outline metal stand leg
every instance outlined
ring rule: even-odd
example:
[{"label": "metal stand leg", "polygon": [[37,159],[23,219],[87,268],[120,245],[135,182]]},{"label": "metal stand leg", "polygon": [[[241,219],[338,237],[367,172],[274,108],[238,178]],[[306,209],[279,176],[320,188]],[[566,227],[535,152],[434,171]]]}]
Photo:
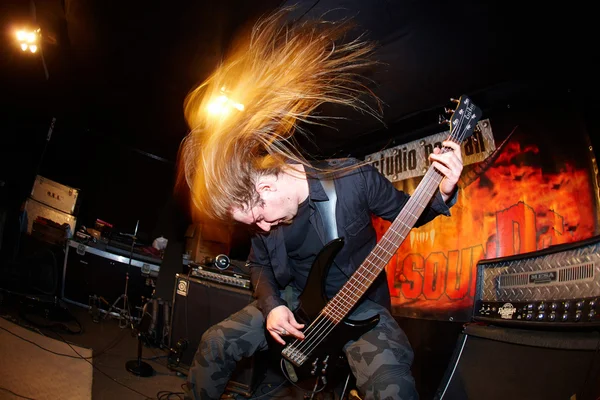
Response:
[{"label": "metal stand leg", "polygon": [[[137,237],[136,237],[139,224],[139,220],[138,219],[133,235],[126,235],[131,237],[132,241],[130,252],[128,270],[126,274],[126,278],[124,294],[118,297],[113,304],[109,309],[105,317],[110,314],[112,309],[116,309],[120,311],[119,316],[119,327],[123,328],[127,327],[128,323],[130,324],[132,329],[134,329],[133,321],[133,317],[131,314],[130,305],[127,294],[128,288],[129,274],[129,270],[131,267],[131,263],[133,256],[134,248],[136,243]],[[123,298],[123,309],[116,308],[117,303]]]},{"label": "metal stand leg", "polygon": [[[113,309],[118,310],[119,312],[119,326],[121,329],[125,328],[129,323],[133,329],[133,318],[131,314],[129,301],[127,293],[128,289],[129,274],[127,271],[126,278],[125,289],[124,294],[120,295],[110,307],[105,315],[105,319],[109,315]],[[123,308],[121,309],[116,306],[123,299]]]}]

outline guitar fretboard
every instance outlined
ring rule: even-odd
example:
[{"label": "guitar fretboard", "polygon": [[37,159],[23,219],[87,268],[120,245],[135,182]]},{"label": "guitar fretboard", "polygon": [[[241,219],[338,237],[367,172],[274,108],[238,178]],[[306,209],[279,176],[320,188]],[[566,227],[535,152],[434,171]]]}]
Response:
[{"label": "guitar fretboard", "polygon": [[441,173],[431,166],[423,178],[423,179],[398,216],[373,250],[342,288],[323,310],[324,314],[335,323],[339,323],[361,298],[389,261],[415,224],[435,193],[443,177]]}]

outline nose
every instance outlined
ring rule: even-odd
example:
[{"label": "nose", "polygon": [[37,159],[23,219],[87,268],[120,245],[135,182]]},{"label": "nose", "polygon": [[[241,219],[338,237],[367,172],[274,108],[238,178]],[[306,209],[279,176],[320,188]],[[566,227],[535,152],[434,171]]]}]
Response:
[{"label": "nose", "polygon": [[261,229],[266,232],[269,232],[271,228],[271,223],[264,221],[261,221],[256,223],[256,225]]}]

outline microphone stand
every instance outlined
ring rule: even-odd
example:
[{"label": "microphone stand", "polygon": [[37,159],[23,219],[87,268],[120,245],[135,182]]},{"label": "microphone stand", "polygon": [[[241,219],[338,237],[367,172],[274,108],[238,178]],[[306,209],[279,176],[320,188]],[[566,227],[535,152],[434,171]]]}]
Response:
[{"label": "microphone stand", "polygon": [[143,315],[138,325],[134,330],[137,335],[138,344],[137,351],[137,358],[126,362],[126,370],[137,376],[144,377],[149,377],[154,374],[154,370],[152,366],[142,360],[142,335],[146,334],[153,319],[152,316],[144,310]]},{"label": "microphone stand", "polygon": [[126,278],[124,293],[118,297],[112,305],[105,316],[109,315],[112,309],[118,309],[116,306],[121,299],[123,299],[123,307],[120,311],[119,316],[119,327],[122,329],[126,327],[129,321],[133,330],[133,318],[131,314],[129,301],[127,291],[128,293],[128,288],[129,274],[131,266],[134,249],[136,243],[137,237],[136,237],[138,229],[139,224],[139,220],[138,220],[133,234],[124,234],[124,236],[131,237],[132,241],[130,251],[129,262],[127,267]]}]

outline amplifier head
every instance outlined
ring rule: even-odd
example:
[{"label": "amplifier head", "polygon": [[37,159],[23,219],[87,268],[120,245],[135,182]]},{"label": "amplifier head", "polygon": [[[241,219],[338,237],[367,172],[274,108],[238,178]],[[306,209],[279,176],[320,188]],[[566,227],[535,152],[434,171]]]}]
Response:
[{"label": "amplifier head", "polygon": [[474,320],[538,325],[543,324],[567,326],[600,325],[599,307],[598,302],[600,298],[600,235],[587,240],[554,246],[539,251],[513,256],[479,261],[477,269],[477,287],[474,304]]}]

